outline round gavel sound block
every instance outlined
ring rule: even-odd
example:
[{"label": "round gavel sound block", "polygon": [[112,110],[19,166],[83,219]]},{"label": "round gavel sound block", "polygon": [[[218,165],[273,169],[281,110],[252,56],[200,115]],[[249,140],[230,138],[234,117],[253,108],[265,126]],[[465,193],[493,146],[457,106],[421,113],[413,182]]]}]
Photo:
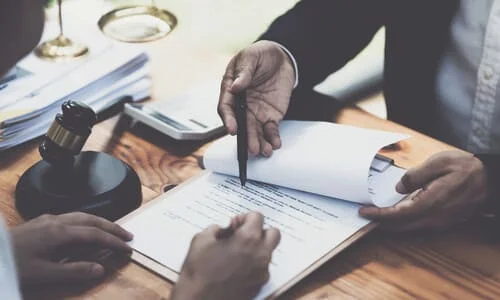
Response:
[{"label": "round gavel sound block", "polygon": [[16,187],[16,207],[21,215],[26,218],[33,218],[45,213],[56,214],[78,211],[94,214],[110,220],[115,220],[125,215],[139,206],[142,199],[140,179],[132,168],[120,160],[105,153],[88,151],[80,152],[90,134],[92,126],[97,122],[96,114],[86,105],[72,101],[62,104],[63,113],[57,115],[52,125],[40,145],[39,150],[43,160],[35,164],[22,175]]}]

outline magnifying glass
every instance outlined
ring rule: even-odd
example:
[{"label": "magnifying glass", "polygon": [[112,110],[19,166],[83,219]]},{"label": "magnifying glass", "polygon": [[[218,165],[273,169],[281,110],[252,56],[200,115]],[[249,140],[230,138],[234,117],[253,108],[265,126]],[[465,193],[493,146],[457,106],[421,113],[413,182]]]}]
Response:
[{"label": "magnifying glass", "polygon": [[140,5],[126,6],[115,9],[105,14],[99,19],[98,24],[101,31],[109,37],[119,41],[133,43],[139,43],[155,41],[164,37],[172,31],[177,26],[177,18],[170,12],[160,8],[156,5],[154,0],[152,0],[150,5]]}]

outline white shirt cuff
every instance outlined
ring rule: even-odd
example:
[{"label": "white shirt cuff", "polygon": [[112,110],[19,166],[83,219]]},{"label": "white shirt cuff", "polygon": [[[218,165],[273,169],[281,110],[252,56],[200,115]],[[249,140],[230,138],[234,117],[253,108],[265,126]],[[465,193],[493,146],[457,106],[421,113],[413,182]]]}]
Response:
[{"label": "white shirt cuff", "polygon": [[285,47],[282,45],[278,43],[278,44],[283,51],[287,54],[292,62],[294,69],[295,75],[295,79],[294,88],[296,88],[298,86],[299,80],[298,66],[296,61],[294,57],[290,51]]}]

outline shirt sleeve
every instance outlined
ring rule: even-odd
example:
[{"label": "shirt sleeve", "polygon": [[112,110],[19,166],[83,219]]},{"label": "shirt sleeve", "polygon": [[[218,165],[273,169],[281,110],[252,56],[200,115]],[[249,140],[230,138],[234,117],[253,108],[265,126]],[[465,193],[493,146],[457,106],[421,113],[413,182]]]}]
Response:
[{"label": "shirt sleeve", "polygon": [[388,4],[384,1],[362,0],[310,0],[306,1],[300,1],[292,8],[284,14],[273,21],[266,32],[257,39],[273,41],[283,46],[292,54],[300,73],[300,87],[307,89],[312,88],[334,72],[341,68],[361,51],[370,42],[374,35],[385,23]]},{"label": "shirt sleeve", "polygon": [[4,224],[2,219],[0,217],[0,299],[4,299],[21,300],[21,296],[19,288],[17,273],[16,271],[14,257],[11,246],[10,239],[8,233],[5,229]]},{"label": "shirt sleeve", "polygon": [[299,80],[299,74],[297,62],[295,58],[291,52],[285,47],[282,45],[278,43],[277,43],[280,47],[288,56],[292,62],[294,68],[295,78],[294,88],[296,88],[298,86]]}]

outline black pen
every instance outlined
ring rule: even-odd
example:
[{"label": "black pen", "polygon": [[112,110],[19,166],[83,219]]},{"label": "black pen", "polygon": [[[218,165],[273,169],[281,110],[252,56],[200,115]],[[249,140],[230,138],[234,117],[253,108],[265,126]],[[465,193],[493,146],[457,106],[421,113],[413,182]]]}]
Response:
[{"label": "black pen", "polygon": [[239,176],[242,187],[243,185],[244,187],[247,179],[247,171],[248,149],[247,124],[247,107],[245,91],[236,95],[236,101],[235,106],[237,126],[237,156],[239,168]]}]

